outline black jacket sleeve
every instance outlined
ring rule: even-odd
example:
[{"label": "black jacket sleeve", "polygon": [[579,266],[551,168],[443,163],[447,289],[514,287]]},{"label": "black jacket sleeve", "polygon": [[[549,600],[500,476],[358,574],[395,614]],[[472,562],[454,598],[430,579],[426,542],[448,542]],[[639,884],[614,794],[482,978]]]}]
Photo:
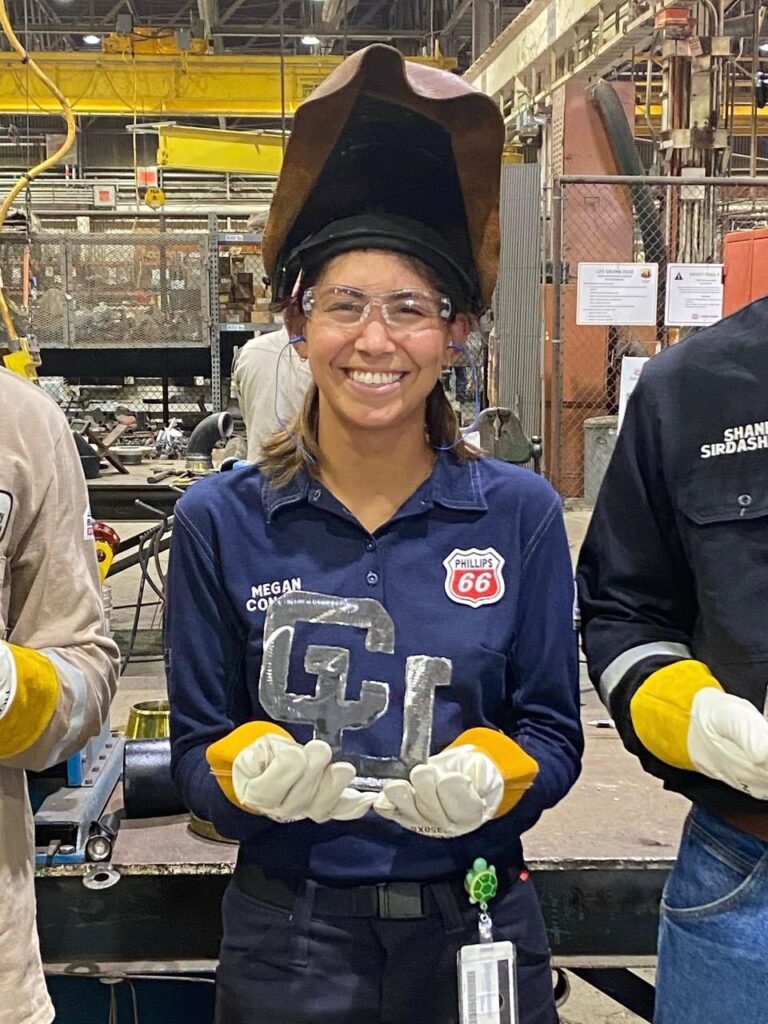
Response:
[{"label": "black jacket sleeve", "polygon": [[664,430],[655,387],[655,367],[648,363],[629,401],[626,416],[601,488],[579,560],[577,578],[583,642],[591,678],[613,716],[624,743],[652,773],[668,780],[673,769],[654,758],[636,738],[629,713],[629,701],[643,681],[661,666],[691,657],[690,644],[696,613],[695,587],[676,523],[673,500],[664,470]]}]

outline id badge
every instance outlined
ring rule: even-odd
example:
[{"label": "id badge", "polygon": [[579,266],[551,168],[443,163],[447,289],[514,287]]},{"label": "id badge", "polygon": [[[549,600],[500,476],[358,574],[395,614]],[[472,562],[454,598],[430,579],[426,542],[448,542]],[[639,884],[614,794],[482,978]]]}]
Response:
[{"label": "id badge", "polygon": [[516,973],[516,952],[514,944],[508,941],[500,941],[463,946],[458,952],[458,963],[460,1024],[518,1024]]}]

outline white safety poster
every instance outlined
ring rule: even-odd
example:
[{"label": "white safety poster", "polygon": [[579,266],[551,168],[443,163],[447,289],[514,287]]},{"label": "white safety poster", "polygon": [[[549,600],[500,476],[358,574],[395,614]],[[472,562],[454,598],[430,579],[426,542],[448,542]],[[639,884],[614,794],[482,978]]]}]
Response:
[{"label": "white safety poster", "polygon": [[665,307],[665,323],[669,326],[703,326],[711,324],[721,319],[723,302],[723,264],[692,264],[672,263],[667,266],[666,300]]},{"label": "white safety poster", "polygon": [[621,428],[629,397],[637,383],[644,365],[648,362],[648,357],[623,357],[621,364],[621,368],[617,433]]},{"label": "white safety poster", "polygon": [[577,282],[577,325],[613,325],[618,326],[655,325],[657,316],[658,265],[650,263],[579,263]]}]

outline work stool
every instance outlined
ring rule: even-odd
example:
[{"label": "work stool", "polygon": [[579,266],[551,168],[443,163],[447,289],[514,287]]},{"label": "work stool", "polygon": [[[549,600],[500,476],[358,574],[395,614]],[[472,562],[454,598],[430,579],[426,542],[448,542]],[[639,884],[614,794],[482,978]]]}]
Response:
[{"label": "work stool", "polygon": [[507,462],[522,465],[531,462],[533,469],[537,474],[541,472],[542,440],[538,435],[527,436],[518,417],[511,409],[504,407],[491,407],[482,411],[478,421],[481,447],[495,458]]}]

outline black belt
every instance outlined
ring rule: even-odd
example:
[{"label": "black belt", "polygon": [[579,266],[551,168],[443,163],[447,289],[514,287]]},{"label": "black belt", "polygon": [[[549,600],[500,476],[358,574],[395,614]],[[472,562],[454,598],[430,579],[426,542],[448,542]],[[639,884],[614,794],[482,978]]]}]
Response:
[{"label": "black belt", "polygon": [[[419,918],[439,912],[440,908],[435,892],[436,887],[448,887],[462,907],[467,898],[462,878],[454,878],[440,882],[426,883],[404,881],[347,887],[337,887],[318,884],[315,888],[312,909],[318,916],[366,917],[402,919]],[[233,881],[240,891],[270,905],[291,910],[304,886],[304,880],[268,875],[257,865],[245,864],[235,867]],[[517,877],[517,872],[503,870],[499,872],[499,896],[509,890],[512,877]]]}]

